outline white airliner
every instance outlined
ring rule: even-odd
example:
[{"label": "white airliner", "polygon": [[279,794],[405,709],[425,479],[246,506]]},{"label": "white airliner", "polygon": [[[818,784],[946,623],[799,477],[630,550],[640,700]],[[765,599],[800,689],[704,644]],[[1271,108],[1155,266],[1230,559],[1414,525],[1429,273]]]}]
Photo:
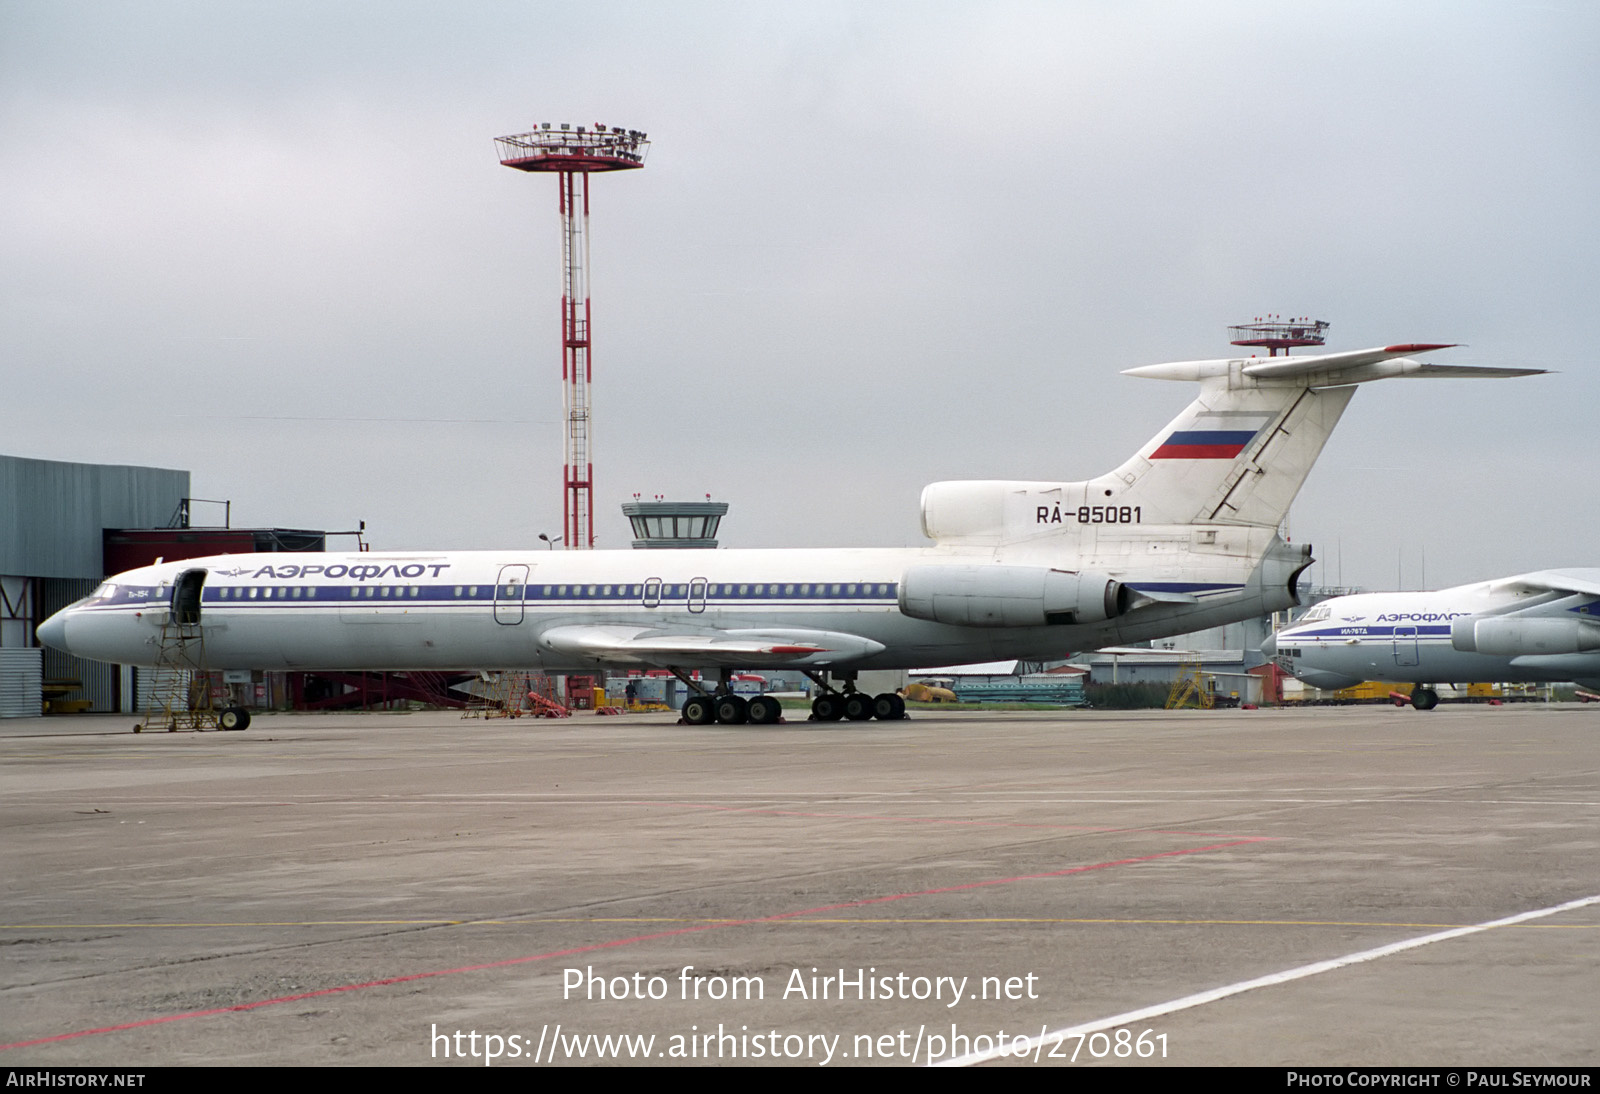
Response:
[{"label": "white airliner", "polygon": [[1431,710],[1439,701],[1432,684],[1476,682],[1577,682],[1588,688],[1600,688],[1600,569],[1549,570],[1430,592],[1375,593],[1337,597],[1316,605],[1293,625],[1280,631],[1261,648],[1301,680],[1320,689],[1337,690],[1367,680],[1413,683],[1412,704],[1417,710]]},{"label": "white airliner", "polygon": [[733,668],[804,669],[825,691],[812,708],[817,719],[901,718],[905,706],[897,696],[858,693],[854,681],[860,670],[1061,656],[1065,652],[1168,636],[1253,617],[1294,605],[1296,577],[1312,562],[1310,547],[1285,544],[1277,528],[1358,384],[1391,377],[1522,376],[1545,370],[1431,365],[1409,356],[1446,345],[1399,345],[1369,350],[1291,358],[1240,358],[1170,363],[1127,370],[1130,376],[1200,382],[1199,397],[1118,469],[1086,481],[957,481],[932,484],[921,495],[922,526],[934,546],[900,549],[708,550],[230,555],[159,564],[121,574],[38,627],[41,641],[87,659],[150,666],[175,626],[202,634],[207,662],[214,669],[307,670],[460,670],[528,668],[575,672],[604,665],[668,668],[688,682],[690,669],[717,670],[722,682],[713,694],[698,691],[683,708],[688,722],[771,723],[781,714],[776,700],[744,701],[725,686]]}]

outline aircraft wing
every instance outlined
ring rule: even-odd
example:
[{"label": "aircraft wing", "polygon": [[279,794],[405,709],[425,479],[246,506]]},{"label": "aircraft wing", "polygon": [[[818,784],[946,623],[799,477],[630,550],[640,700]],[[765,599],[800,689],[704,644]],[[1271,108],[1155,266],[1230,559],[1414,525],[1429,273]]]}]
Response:
[{"label": "aircraft wing", "polygon": [[1547,570],[1520,575],[1495,583],[1498,589],[1520,589],[1600,596],[1600,569],[1582,568]]},{"label": "aircraft wing", "polygon": [[663,667],[754,667],[764,665],[822,666],[850,661],[884,651],[882,642],[844,633],[795,628],[711,630],[618,624],[576,624],[551,627],[539,635],[540,645],[555,653],[593,659],[595,664],[642,664]]}]

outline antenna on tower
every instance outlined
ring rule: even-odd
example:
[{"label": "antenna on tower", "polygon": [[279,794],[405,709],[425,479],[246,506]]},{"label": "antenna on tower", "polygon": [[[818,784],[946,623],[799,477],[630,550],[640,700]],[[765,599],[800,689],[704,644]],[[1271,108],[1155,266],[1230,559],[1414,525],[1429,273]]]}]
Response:
[{"label": "antenna on tower", "polygon": [[563,274],[562,323],[565,449],[564,464],[564,544],[569,549],[593,549],[593,484],[591,395],[591,311],[588,287],[589,244],[589,173],[643,168],[649,144],[646,133],[616,127],[542,123],[529,132],[495,139],[501,164],[528,173],[559,173],[559,204],[562,227]]}]

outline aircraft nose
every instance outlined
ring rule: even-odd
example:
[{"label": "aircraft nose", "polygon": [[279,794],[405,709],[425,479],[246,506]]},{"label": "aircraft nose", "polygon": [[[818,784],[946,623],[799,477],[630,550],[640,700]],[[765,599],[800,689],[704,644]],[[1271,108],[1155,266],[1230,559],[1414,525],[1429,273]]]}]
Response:
[{"label": "aircraft nose", "polygon": [[1276,634],[1270,636],[1263,642],[1259,648],[1261,653],[1270,659],[1276,657],[1277,651]]},{"label": "aircraft nose", "polygon": [[70,652],[66,643],[66,611],[61,611],[54,614],[37,626],[36,636],[41,643],[65,652]]}]

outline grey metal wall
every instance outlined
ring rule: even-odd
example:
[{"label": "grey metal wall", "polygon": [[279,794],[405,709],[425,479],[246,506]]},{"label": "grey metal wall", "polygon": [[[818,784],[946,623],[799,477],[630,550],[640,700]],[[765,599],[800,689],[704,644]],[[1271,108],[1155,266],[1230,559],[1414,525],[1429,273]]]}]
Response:
[{"label": "grey metal wall", "polygon": [[190,472],[146,467],[85,464],[0,456],[0,573],[49,578],[102,578],[102,535],[105,528],[156,527],[164,525],[190,490]]},{"label": "grey metal wall", "polygon": [[0,614],[0,647],[9,655],[14,650],[31,665],[31,683],[20,676],[14,660],[6,674],[13,707],[29,708],[36,717],[39,679],[78,681],[79,686],[62,698],[91,700],[94,711],[115,710],[117,670],[112,666],[82,660],[58,651],[33,649],[32,614],[41,619],[92,591],[104,576],[102,557],[104,528],[163,527],[190,490],[189,472],[132,466],[85,464],[0,456],[0,575],[4,575],[5,602]]},{"label": "grey metal wall", "polygon": [[39,717],[42,711],[40,649],[5,649],[0,651],[0,717]]}]

